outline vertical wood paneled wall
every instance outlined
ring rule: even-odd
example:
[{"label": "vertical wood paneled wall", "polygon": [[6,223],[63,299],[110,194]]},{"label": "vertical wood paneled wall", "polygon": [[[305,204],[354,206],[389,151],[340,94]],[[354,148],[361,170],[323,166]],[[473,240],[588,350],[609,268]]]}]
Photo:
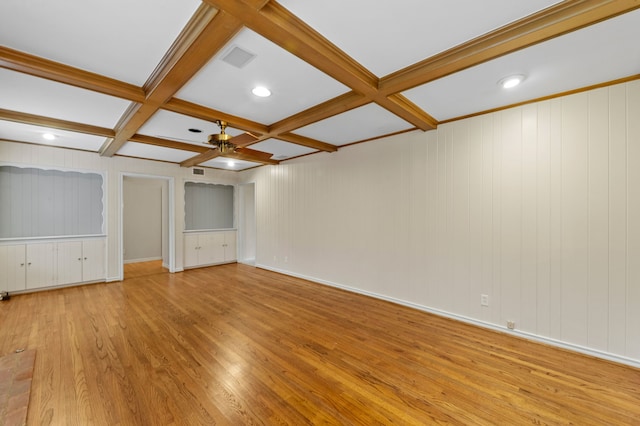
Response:
[{"label": "vertical wood paneled wall", "polygon": [[[518,331],[636,362],[640,361],[640,80],[441,125],[435,132],[416,132],[344,148],[334,154],[319,154],[242,173],[242,181],[256,182],[258,265],[277,270],[502,327],[514,320]],[[480,294],[489,295],[488,307],[481,307]]]},{"label": "vertical wood paneled wall", "polygon": [[198,180],[223,184],[235,184],[238,179],[238,173],[219,170],[207,169],[205,178],[191,176],[191,169],[180,167],[176,164],[115,156],[110,158],[101,157],[96,153],[30,144],[24,144],[0,140],[0,162],[12,164],[24,164],[36,167],[71,169],[105,172],[106,176],[105,186],[107,210],[106,224],[107,242],[107,280],[117,280],[120,274],[119,261],[122,257],[120,231],[120,212],[121,206],[120,181],[122,173],[132,173],[151,176],[173,177],[175,184],[174,204],[175,220],[175,246],[176,268],[181,271],[183,264],[184,198],[184,184],[186,180],[193,181]]}]

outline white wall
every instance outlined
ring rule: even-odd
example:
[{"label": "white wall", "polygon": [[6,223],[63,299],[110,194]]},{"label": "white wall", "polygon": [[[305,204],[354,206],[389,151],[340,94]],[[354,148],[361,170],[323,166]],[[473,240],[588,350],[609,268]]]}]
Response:
[{"label": "white wall", "polygon": [[[241,173],[243,182],[256,182],[258,229],[257,265],[452,315],[504,329],[507,320],[515,321],[517,331],[631,363],[640,361],[640,81],[627,83],[441,125],[436,131],[411,133],[341,149],[335,153],[314,155]],[[489,307],[480,307],[480,294],[490,295]]]},{"label": "white wall", "polygon": [[238,186],[237,197],[239,206],[238,219],[238,231],[239,229],[238,249],[239,261],[251,264],[255,264],[256,248],[256,229],[255,194],[255,185],[252,183]]},{"label": "white wall", "polygon": [[180,167],[176,164],[122,157],[101,157],[96,153],[30,144],[18,143],[0,140],[0,161],[7,163],[67,169],[106,172],[106,195],[107,215],[105,219],[107,234],[107,281],[120,280],[120,263],[122,259],[120,236],[120,209],[122,173],[133,173],[154,176],[166,176],[175,178],[175,242],[176,270],[183,270],[184,195],[184,180],[212,182],[224,184],[235,184],[238,178],[238,173],[206,168],[206,177],[191,176],[191,169]]}]

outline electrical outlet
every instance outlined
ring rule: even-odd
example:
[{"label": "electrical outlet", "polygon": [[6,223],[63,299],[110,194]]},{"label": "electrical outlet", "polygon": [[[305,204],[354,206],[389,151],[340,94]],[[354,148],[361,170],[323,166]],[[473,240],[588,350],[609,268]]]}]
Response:
[{"label": "electrical outlet", "polygon": [[515,321],[511,320],[507,320],[507,328],[511,330],[514,330],[515,328]]},{"label": "electrical outlet", "polygon": [[480,300],[481,306],[489,306],[489,296],[486,294],[481,294],[481,302]]}]

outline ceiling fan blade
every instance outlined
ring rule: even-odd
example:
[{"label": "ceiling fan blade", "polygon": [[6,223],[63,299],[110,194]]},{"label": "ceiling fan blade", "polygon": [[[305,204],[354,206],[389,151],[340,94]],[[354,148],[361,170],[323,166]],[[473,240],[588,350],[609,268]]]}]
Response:
[{"label": "ceiling fan blade", "polygon": [[279,161],[271,159],[272,154],[254,150],[247,148],[240,148],[235,152],[231,153],[222,155],[225,157],[254,162],[258,162],[264,164],[273,164],[271,165],[279,164]]},{"label": "ceiling fan blade", "polygon": [[190,158],[180,163],[180,167],[191,167],[204,162],[208,161],[221,155],[217,149],[211,149],[207,151],[196,156]]},{"label": "ceiling fan blade", "polygon": [[247,132],[240,135],[231,138],[231,142],[238,147],[243,147],[251,144],[257,141],[258,139],[259,138],[250,133]]},{"label": "ceiling fan blade", "polygon": [[238,148],[236,152],[242,154],[242,155],[251,156],[255,158],[259,158],[265,160],[270,160],[273,154],[267,152],[255,150],[247,147],[243,147],[245,148]]}]

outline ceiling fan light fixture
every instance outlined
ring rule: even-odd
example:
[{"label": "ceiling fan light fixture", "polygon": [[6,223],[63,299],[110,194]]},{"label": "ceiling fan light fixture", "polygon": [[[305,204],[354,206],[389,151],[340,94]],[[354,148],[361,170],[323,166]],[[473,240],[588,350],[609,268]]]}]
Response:
[{"label": "ceiling fan light fixture", "polygon": [[252,93],[256,96],[261,97],[268,97],[271,95],[271,91],[267,88],[263,86],[256,86],[256,87],[252,89]]},{"label": "ceiling fan light fixture", "polygon": [[227,121],[221,120],[216,120],[215,122],[220,128],[220,134],[212,134],[208,136],[208,144],[212,146],[214,150],[217,149],[220,155],[226,155],[235,153],[238,149],[238,146],[232,142],[233,136],[226,133],[226,129],[228,125]]},{"label": "ceiling fan light fixture", "polygon": [[513,75],[502,78],[498,83],[501,87],[505,89],[509,89],[517,86],[523,82],[525,78],[525,76],[521,74],[517,74],[519,75]]},{"label": "ceiling fan light fixture", "polygon": [[233,167],[235,166],[235,162],[231,160],[229,160],[228,162],[227,160],[227,164],[229,167]]}]

